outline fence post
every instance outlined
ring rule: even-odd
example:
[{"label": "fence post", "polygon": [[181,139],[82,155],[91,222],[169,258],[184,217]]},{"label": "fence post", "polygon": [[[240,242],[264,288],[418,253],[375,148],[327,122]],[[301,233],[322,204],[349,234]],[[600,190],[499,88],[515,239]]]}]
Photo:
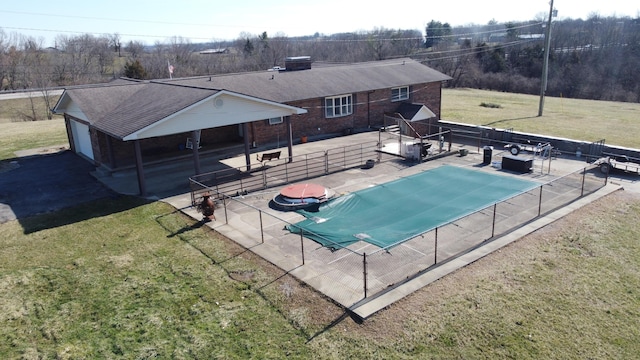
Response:
[{"label": "fence post", "polygon": [[285,162],[285,180],[288,184],[289,180],[289,175],[288,171],[289,173],[288,164],[291,162]]},{"label": "fence post", "polygon": [[267,180],[266,171],[266,167],[263,167],[261,171],[263,184],[263,188],[267,189],[266,188],[268,187]]},{"label": "fence post", "polygon": [[258,210],[259,212],[260,227],[261,235],[261,241],[264,245],[264,236],[263,223],[262,214],[262,210]]},{"label": "fence post", "polygon": [[496,219],[497,207],[497,203],[495,203],[494,206],[493,212],[492,229],[491,238],[493,238],[495,234],[495,225]]},{"label": "fence post", "polygon": [[300,235],[301,249],[302,261],[302,265],[305,265],[304,246],[303,237],[303,230],[304,229],[300,228]]},{"label": "fence post", "polygon": [[543,186],[545,185],[541,185],[540,187],[539,198],[538,214],[538,218],[541,214],[541,206],[542,202]]},{"label": "fence post", "polygon": [[364,286],[364,298],[367,298],[367,258],[366,253],[367,252],[363,253],[363,268]]},{"label": "fence post", "polygon": [[343,150],[343,169],[346,168],[347,168],[347,160],[346,151],[346,147],[344,147]]},{"label": "fence post", "polygon": [[226,195],[223,195],[223,202],[225,217],[225,223],[228,224],[228,216],[227,207],[226,203],[227,197]]},{"label": "fence post", "polygon": [[582,175],[581,193],[581,198],[584,194],[584,188],[586,173],[586,166],[583,170]]},{"label": "fence post", "polygon": [[438,227],[436,227],[435,230],[435,236],[434,253],[434,265],[437,264],[437,256],[438,238]]},{"label": "fence post", "polygon": [[325,170],[325,174],[328,174],[329,172],[329,163],[328,159],[329,155],[328,156],[328,151],[325,151],[324,160]]}]

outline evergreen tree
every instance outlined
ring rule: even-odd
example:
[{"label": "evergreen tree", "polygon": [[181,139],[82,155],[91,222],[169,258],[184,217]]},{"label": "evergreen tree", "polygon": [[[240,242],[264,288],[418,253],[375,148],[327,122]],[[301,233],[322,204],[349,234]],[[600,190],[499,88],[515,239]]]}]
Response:
[{"label": "evergreen tree", "polygon": [[127,61],[124,68],[124,75],[129,78],[136,79],[146,79],[147,75],[146,71],[138,59],[137,59],[132,62]]}]

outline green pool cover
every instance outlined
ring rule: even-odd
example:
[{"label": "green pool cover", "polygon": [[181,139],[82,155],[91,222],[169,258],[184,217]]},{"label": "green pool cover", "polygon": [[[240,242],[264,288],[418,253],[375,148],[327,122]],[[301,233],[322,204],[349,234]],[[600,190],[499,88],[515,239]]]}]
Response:
[{"label": "green pool cover", "polygon": [[302,228],[304,236],[332,249],[344,247],[361,240],[383,248],[402,242],[436,227],[491,205],[499,201],[539,186],[537,183],[516,178],[453,166],[445,165],[440,167],[384,184],[362,190],[339,197],[323,204],[315,211],[299,210],[307,219],[287,227],[290,232],[299,233]]}]

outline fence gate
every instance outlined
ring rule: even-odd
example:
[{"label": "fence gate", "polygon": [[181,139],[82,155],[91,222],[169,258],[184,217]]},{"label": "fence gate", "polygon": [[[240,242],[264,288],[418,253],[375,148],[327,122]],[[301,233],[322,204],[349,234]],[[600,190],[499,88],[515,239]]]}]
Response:
[{"label": "fence gate", "polygon": [[589,151],[587,155],[586,153],[586,160],[587,162],[591,162],[596,160],[602,157],[603,151],[604,149],[605,139],[603,139],[593,142],[589,145]]}]

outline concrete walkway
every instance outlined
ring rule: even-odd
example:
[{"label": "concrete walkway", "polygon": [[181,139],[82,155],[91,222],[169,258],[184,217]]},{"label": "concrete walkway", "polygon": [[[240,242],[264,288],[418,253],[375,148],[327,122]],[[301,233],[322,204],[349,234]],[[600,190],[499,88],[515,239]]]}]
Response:
[{"label": "concrete walkway", "polygon": [[[345,260],[309,240],[283,230],[283,225],[302,220],[302,216],[294,212],[280,212],[269,207],[269,202],[280,189],[270,189],[257,193],[239,197],[237,202],[215,212],[218,220],[207,225],[341,304],[358,316],[364,319],[434,281],[550,223],[596,199],[622,188],[622,184],[611,181],[609,185],[562,208],[457,257],[434,266],[411,279],[363,300],[362,273],[361,261],[356,256],[353,263],[337,268],[328,265]],[[580,159],[560,159],[540,164],[538,160],[534,161],[534,172],[527,174],[514,174],[483,164],[482,149],[454,143],[454,151],[460,148],[469,149],[469,156],[454,155],[423,163],[419,163],[397,159],[388,159],[370,169],[353,169],[309,180],[343,194],[380,184],[446,164],[471,168],[482,171],[498,172],[502,175],[522,177],[543,183],[584,168],[587,164]],[[196,220],[200,220],[201,216],[191,205],[191,198],[186,180],[190,175],[192,162],[186,161],[186,166],[174,166],[170,168],[146,169],[151,175],[152,193],[151,197],[161,199]],[[378,141],[378,132],[371,132],[294,145],[293,154],[297,156],[365,142]],[[237,168],[245,165],[245,155],[239,154],[235,156],[206,159],[225,168]],[[118,191],[118,187],[133,181],[134,173],[102,178],[103,182]],[[639,182],[631,180],[624,187],[638,187]],[[300,254],[301,241],[306,260],[303,266]],[[494,160],[499,159],[502,151],[495,149]],[[167,184],[167,176],[162,174],[169,174],[175,184]],[[167,192],[158,186],[171,187],[171,191]],[[277,148],[286,154],[287,148]]]},{"label": "concrete walkway", "polygon": [[379,295],[356,304],[349,309],[363,320],[408,295],[453,272],[460,268],[472,263],[493,252],[541,228],[561,218],[585,205],[622,188],[618,185],[609,184],[595,193],[586,196],[554,212],[525,225],[506,235],[488,242],[482,246],[453,259],[440,264],[420,275]]}]

